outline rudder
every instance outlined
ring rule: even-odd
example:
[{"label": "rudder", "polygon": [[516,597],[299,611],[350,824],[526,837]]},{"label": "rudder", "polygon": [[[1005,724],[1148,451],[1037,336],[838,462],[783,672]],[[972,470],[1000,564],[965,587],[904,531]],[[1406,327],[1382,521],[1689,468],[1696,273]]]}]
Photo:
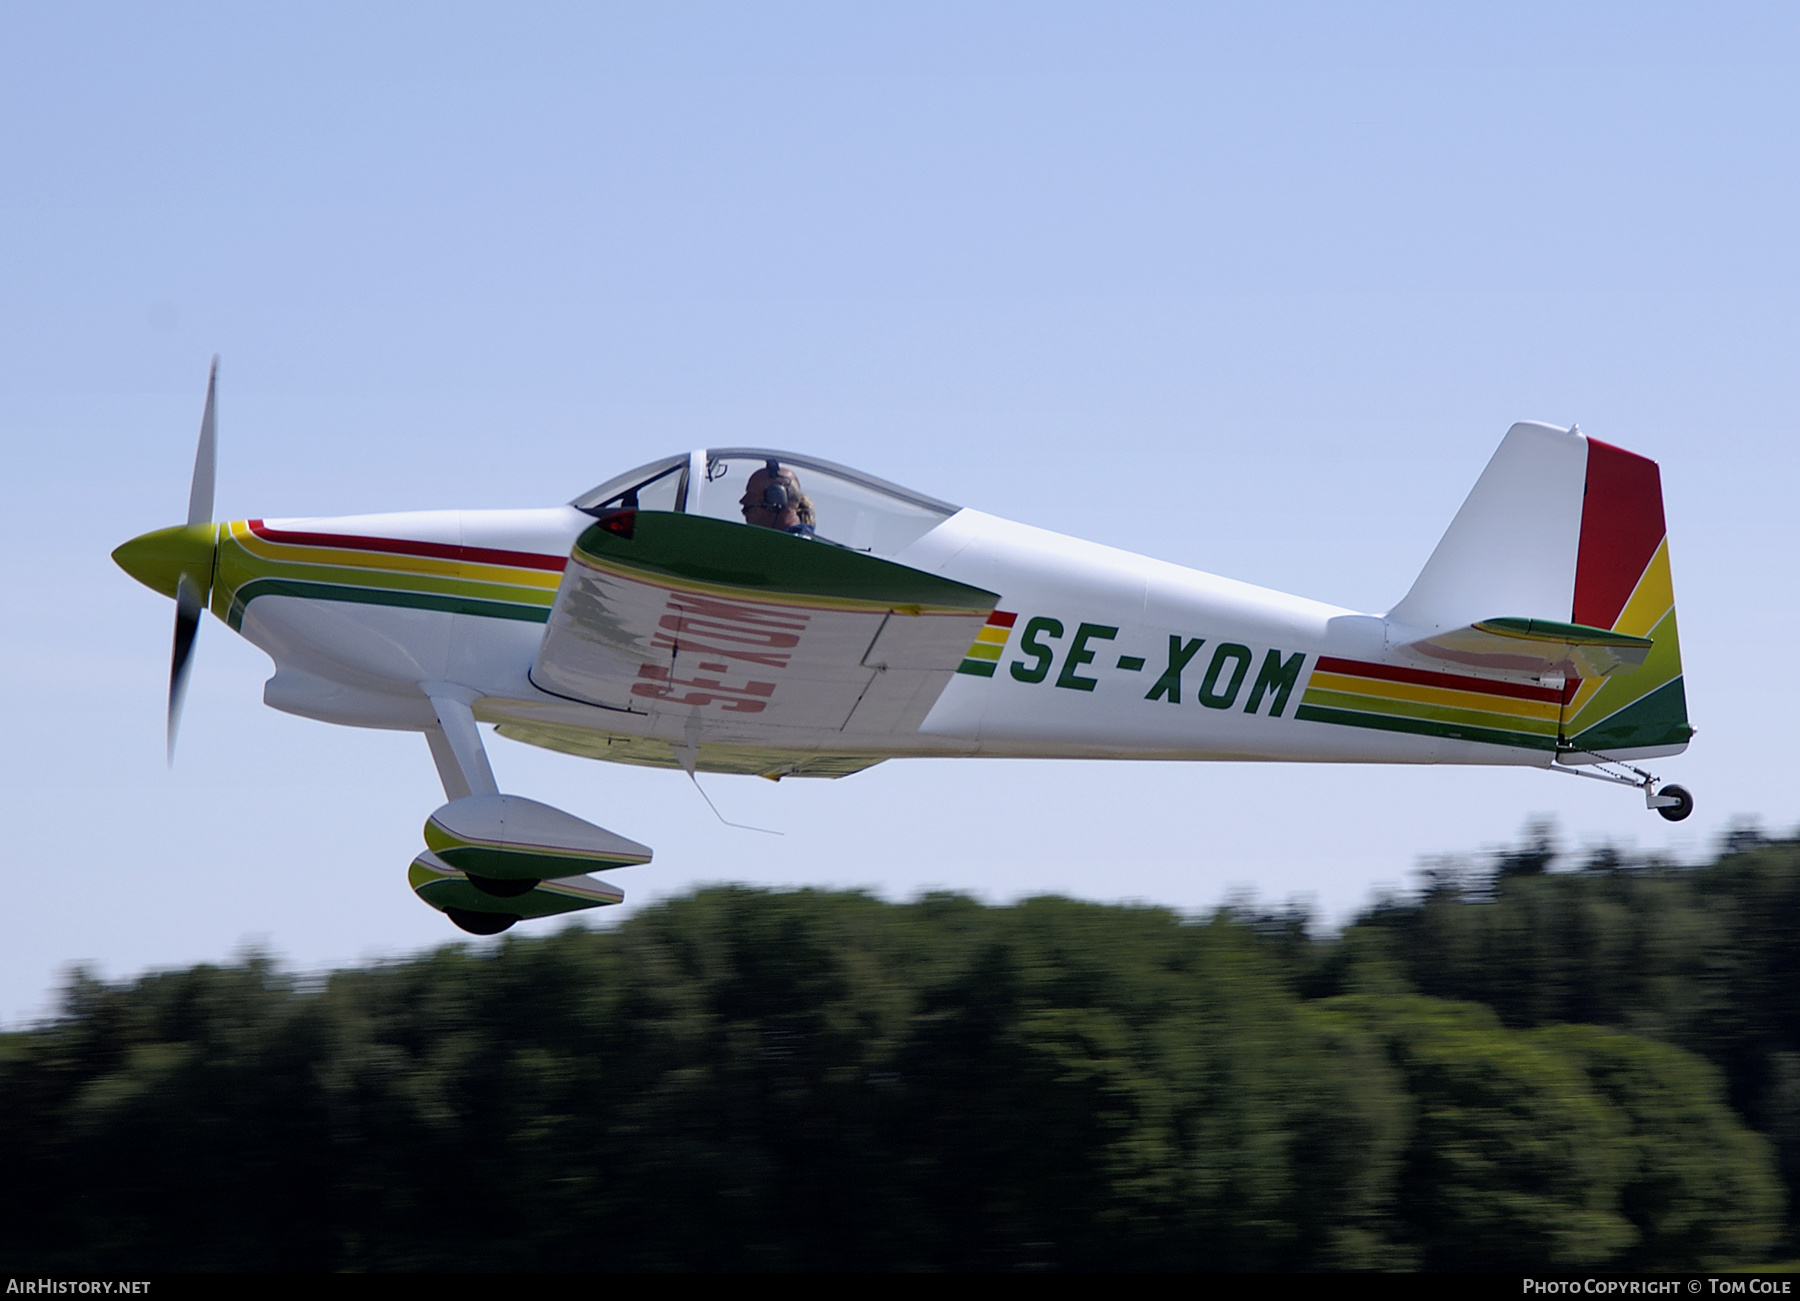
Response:
[{"label": "rudder", "polygon": [[1641,667],[1631,673],[1571,682],[1566,689],[1560,728],[1563,746],[1583,757],[1646,758],[1681,752],[1694,732],[1688,721],[1659,470],[1655,461],[1589,438],[1572,608],[1572,622],[1652,639],[1654,644]]}]

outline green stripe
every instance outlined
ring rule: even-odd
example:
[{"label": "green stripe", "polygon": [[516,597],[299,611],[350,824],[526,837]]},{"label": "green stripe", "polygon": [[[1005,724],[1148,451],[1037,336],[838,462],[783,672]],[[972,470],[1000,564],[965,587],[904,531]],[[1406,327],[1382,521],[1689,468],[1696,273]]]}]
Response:
[{"label": "green stripe", "polygon": [[1301,704],[1361,712],[1378,712],[1384,715],[1407,717],[1436,722],[1448,726],[1475,726],[1492,730],[1526,732],[1554,736],[1558,730],[1555,715],[1540,720],[1513,715],[1419,702],[1363,696],[1359,694],[1309,687]]},{"label": "green stripe", "polygon": [[1683,744],[1689,740],[1695,730],[1688,724],[1683,677],[1676,678],[1572,737],[1569,744],[1576,750],[1596,753]]},{"label": "green stripe", "polygon": [[965,659],[958,668],[958,673],[991,678],[994,674],[997,666],[994,662]]},{"label": "green stripe", "polygon": [[577,541],[576,556],[654,576],[740,590],[748,596],[819,597],[883,605],[915,605],[988,614],[1000,598],[996,594],[850,549],[765,528],[682,513],[638,511],[631,538],[622,538],[597,525],[586,530]]},{"label": "green stripe", "polygon": [[537,601],[547,606],[553,603],[556,589],[467,577],[358,566],[342,566],[265,560],[245,550],[232,557],[224,577],[231,579],[243,575],[247,581],[278,576],[287,580],[367,587],[377,587],[453,595]]},{"label": "green stripe", "polygon": [[258,597],[274,595],[316,600],[430,610],[482,617],[541,623],[547,622],[550,612],[549,607],[476,599],[471,597],[308,582],[277,578],[255,579],[239,587],[234,595],[227,621],[232,630],[240,631],[247,606]]},{"label": "green stripe", "polygon": [[[1682,673],[1675,609],[1671,608],[1652,630],[1654,644],[1641,667],[1631,673],[1615,673],[1605,678],[1600,688],[1567,723],[1579,727],[1581,735],[1604,725],[1607,720],[1657,693],[1667,690],[1670,683],[1679,679]],[[1635,742],[1635,744],[1671,744],[1675,741]],[[1686,723],[1684,702],[1681,715],[1676,721]]]},{"label": "green stripe", "polygon": [[1319,722],[1513,747],[1549,751],[1556,749],[1555,736],[1539,736],[1474,726],[1453,726],[1426,720],[1385,716],[1318,707],[1302,703],[1294,716],[1301,720]]}]

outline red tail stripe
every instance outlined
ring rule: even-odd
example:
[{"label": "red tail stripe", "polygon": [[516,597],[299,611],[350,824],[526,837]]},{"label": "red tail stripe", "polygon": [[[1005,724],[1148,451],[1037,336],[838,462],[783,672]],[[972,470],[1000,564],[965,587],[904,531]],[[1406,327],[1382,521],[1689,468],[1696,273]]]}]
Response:
[{"label": "red tail stripe", "polygon": [[1014,626],[1017,617],[1016,613],[997,611],[992,612],[987,620],[987,624],[991,626],[1010,628]]},{"label": "red tail stripe", "polygon": [[559,572],[566,567],[567,557],[410,540],[280,530],[269,528],[261,519],[251,519],[246,523],[255,535],[268,541],[283,544],[313,546],[465,561]]},{"label": "red tail stripe", "polygon": [[1590,438],[1572,617],[1574,623],[1611,630],[1662,541],[1666,532],[1658,467],[1656,462]]},{"label": "red tail stripe", "polygon": [[1336,673],[1372,679],[1392,681],[1549,703],[1559,703],[1563,696],[1562,690],[1508,683],[1431,671],[1345,660],[1332,657],[1319,657],[1315,671]]}]

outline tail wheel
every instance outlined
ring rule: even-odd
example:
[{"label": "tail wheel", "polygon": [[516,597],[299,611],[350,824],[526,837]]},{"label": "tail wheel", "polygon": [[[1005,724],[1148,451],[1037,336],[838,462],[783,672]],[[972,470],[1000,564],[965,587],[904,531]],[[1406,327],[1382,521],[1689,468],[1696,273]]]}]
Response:
[{"label": "tail wheel", "polygon": [[482,936],[498,934],[506,930],[520,920],[518,916],[510,914],[492,914],[447,907],[444,912],[456,926],[466,932]]},{"label": "tail wheel", "polygon": [[1694,803],[1692,795],[1684,786],[1670,784],[1663,786],[1656,792],[1659,796],[1674,799],[1677,803],[1656,809],[1661,817],[1672,822],[1678,822],[1687,818],[1693,811]]}]

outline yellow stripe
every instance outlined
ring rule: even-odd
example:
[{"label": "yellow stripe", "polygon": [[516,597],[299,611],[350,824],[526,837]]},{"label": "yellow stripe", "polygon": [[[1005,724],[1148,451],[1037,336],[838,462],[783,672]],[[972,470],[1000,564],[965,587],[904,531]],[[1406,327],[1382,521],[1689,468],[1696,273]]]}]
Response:
[{"label": "yellow stripe", "polygon": [[[1619,674],[1584,681],[1564,719],[1564,732],[1571,736],[1600,721],[1679,676],[1681,672],[1676,612],[1671,608],[1651,632],[1658,644],[1650,653],[1644,665],[1631,675]],[[1591,705],[1596,711],[1592,717],[1583,717]]]},{"label": "yellow stripe", "polygon": [[1665,537],[1614,624],[1614,631],[1646,637],[1673,606],[1672,580]]},{"label": "yellow stripe", "polygon": [[[1613,630],[1637,636],[1651,636],[1673,608],[1672,579],[1666,536],[1650,561],[1615,623]],[[1563,713],[1563,718],[1572,725],[1594,697],[1611,680],[1611,676],[1583,679]]]},{"label": "yellow stripe", "polygon": [[229,586],[234,591],[256,581],[266,579],[332,584],[371,590],[387,590],[484,599],[508,603],[548,606],[555,601],[554,587],[529,587],[522,584],[478,582],[466,577],[377,569],[369,567],[269,563],[268,568],[245,568],[246,572],[234,573],[221,566],[221,587]]},{"label": "yellow stripe", "polygon": [[1315,672],[1309,683],[1310,687],[1363,696],[1373,700],[1401,700],[1526,718],[1555,720],[1559,709],[1557,702],[1539,702],[1475,692],[1364,678],[1326,672]]},{"label": "yellow stripe", "polygon": [[391,553],[375,553],[343,548],[320,547],[267,541],[247,529],[235,539],[249,553],[278,564],[310,564],[349,568],[371,569],[402,573],[415,573],[456,576],[460,570],[459,562],[441,558],[404,556]]},{"label": "yellow stripe", "polygon": [[1606,682],[1607,677],[1582,679],[1575,693],[1563,712],[1563,717],[1572,721],[1581,711]]},{"label": "yellow stripe", "polygon": [[965,657],[972,659],[998,661],[1003,653],[1003,647],[979,642],[970,647]]},{"label": "yellow stripe", "polygon": [[245,527],[240,531],[234,521],[231,537],[247,552],[275,564],[309,564],[386,573],[466,578],[478,581],[553,589],[560,585],[561,573],[554,571],[379,552],[267,542]]},{"label": "yellow stripe", "polygon": [[1303,704],[1389,717],[1409,717],[1446,726],[1477,726],[1523,734],[1555,735],[1557,723],[1554,716],[1535,718],[1462,708],[1452,710],[1444,706],[1358,696],[1353,694],[1321,690],[1309,683]]},{"label": "yellow stripe", "polygon": [[532,586],[554,589],[560,585],[561,572],[532,568],[472,563],[465,561],[460,564],[460,572],[465,577],[473,580],[506,583],[521,586]]},{"label": "yellow stripe", "polygon": [[984,626],[977,634],[976,642],[988,642],[1003,646],[1008,639],[1009,629]]}]

